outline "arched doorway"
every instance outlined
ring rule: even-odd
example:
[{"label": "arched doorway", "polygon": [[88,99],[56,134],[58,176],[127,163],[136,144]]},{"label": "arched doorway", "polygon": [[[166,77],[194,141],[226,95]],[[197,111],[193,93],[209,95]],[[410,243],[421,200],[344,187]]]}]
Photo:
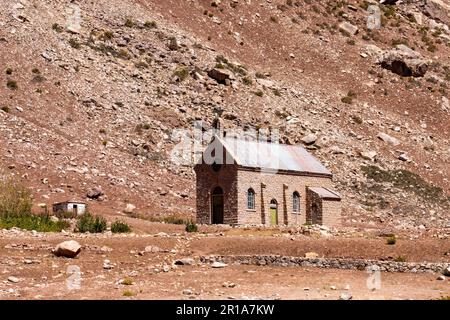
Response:
[{"label": "arched doorway", "polygon": [[212,215],[211,219],[212,224],[223,224],[224,222],[224,206],[223,191],[221,187],[215,187],[212,193],[211,200],[211,207]]},{"label": "arched doorway", "polygon": [[270,212],[270,224],[273,225],[277,225],[278,223],[278,204],[276,200],[274,199],[273,198],[270,202],[269,208]]}]

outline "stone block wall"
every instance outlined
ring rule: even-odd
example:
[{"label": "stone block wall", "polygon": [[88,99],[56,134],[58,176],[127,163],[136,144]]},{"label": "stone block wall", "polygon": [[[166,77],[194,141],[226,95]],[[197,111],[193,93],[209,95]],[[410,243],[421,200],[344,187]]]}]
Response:
[{"label": "stone block wall", "polygon": [[[278,224],[295,225],[303,225],[306,221],[306,210],[307,206],[306,201],[307,197],[306,192],[307,186],[332,188],[332,181],[330,177],[306,176],[279,173],[273,174],[240,169],[237,174],[238,182],[237,190],[238,220],[238,224],[270,224],[270,212],[269,205],[272,199],[276,200],[278,204]],[[255,210],[251,210],[247,209],[247,189],[252,188],[255,192]],[[300,195],[300,213],[293,213],[293,194],[296,190]]]},{"label": "stone block wall", "polygon": [[224,224],[234,224],[238,223],[237,210],[237,192],[237,166],[233,165],[223,165],[221,169],[217,172],[213,170],[211,165],[202,164],[195,167],[196,177],[196,185],[197,223],[205,224],[209,224],[212,222],[211,211],[211,195],[214,189],[218,186],[222,188],[224,195]]}]

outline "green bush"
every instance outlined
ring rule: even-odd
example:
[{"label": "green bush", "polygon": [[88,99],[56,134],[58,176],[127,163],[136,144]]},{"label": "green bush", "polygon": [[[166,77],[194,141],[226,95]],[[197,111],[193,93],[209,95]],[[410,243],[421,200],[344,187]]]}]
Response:
[{"label": "green bush", "polygon": [[69,43],[71,47],[75,49],[79,49],[81,48],[81,44],[77,39],[73,38],[71,38],[70,40],[69,38]]},{"label": "green bush", "polygon": [[111,224],[111,231],[114,233],[126,233],[131,232],[131,229],[129,225],[124,222],[117,220]]},{"label": "green bush", "polygon": [[254,92],[253,92],[256,96],[261,97],[265,94],[264,93],[262,90],[258,90]]},{"label": "green bush", "polygon": [[396,238],[395,236],[391,236],[387,238],[386,243],[389,245],[395,245],[396,243]]},{"label": "green bush", "polygon": [[30,191],[26,188],[14,182],[10,179],[6,180],[0,182],[0,216],[15,216],[26,215],[31,214],[32,202],[32,197]]},{"label": "green bush", "polygon": [[107,224],[106,219],[100,216],[94,216],[89,213],[85,213],[85,214],[81,216],[77,223],[76,228],[78,232],[84,233],[88,232],[93,233],[101,233],[107,229]]},{"label": "green bush", "polygon": [[77,217],[77,214],[74,212],[60,211],[58,211],[54,213],[55,216],[60,219],[72,219]]},{"label": "green bush", "polygon": [[65,221],[55,221],[51,220],[49,215],[33,215],[31,211],[32,205],[32,197],[30,191],[26,188],[8,179],[9,180],[0,181],[0,228],[4,228],[9,229],[15,227],[27,230],[35,230],[41,232],[60,232],[61,230],[69,227],[69,223]]},{"label": "green bush", "polygon": [[127,290],[123,292],[123,296],[127,297],[131,297],[135,295],[135,293],[129,290]]},{"label": "green bush", "polygon": [[18,89],[18,85],[16,81],[12,80],[8,80],[7,83],[7,87],[12,90],[16,90]]},{"label": "green bush", "polygon": [[394,261],[397,262],[406,262],[406,257],[402,256],[398,256],[396,257],[395,257]]},{"label": "green bush", "polygon": [[133,285],[133,280],[130,278],[126,278],[122,280],[121,283],[121,284],[126,285]]},{"label": "green bush", "polygon": [[147,21],[144,23],[144,27],[152,29],[155,28],[157,28],[157,23],[154,21]]},{"label": "green bush", "polygon": [[29,214],[15,215],[6,215],[0,216],[0,228],[11,229],[9,228],[15,227],[26,230],[35,230],[39,232],[59,232],[64,229],[66,229],[71,225],[66,221],[52,221],[48,215],[35,215],[28,213]]},{"label": "green bush", "polygon": [[52,29],[57,32],[60,33],[64,31],[62,30],[64,30],[62,26],[61,27],[58,23],[54,23],[52,26]]},{"label": "green bush", "polygon": [[197,232],[198,230],[196,223],[192,221],[188,221],[186,224],[186,229],[185,227],[186,232]]},{"label": "green bush", "polygon": [[127,18],[124,24],[126,27],[131,28],[135,26],[135,22],[130,18]]},{"label": "green bush", "polygon": [[185,67],[179,67],[181,68],[177,68],[174,72],[173,75],[179,78],[180,81],[184,81],[189,75],[189,69]]}]

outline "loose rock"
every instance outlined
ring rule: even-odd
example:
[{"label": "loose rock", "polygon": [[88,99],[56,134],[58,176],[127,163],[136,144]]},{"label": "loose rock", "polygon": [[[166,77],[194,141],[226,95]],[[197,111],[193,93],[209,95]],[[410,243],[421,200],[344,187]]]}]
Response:
[{"label": "loose rock", "polygon": [[61,243],[57,245],[53,252],[56,256],[61,256],[69,258],[75,258],[81,251],[81,245],[77,242],[73,240],[69,240],[71,241],[66,241]]}]

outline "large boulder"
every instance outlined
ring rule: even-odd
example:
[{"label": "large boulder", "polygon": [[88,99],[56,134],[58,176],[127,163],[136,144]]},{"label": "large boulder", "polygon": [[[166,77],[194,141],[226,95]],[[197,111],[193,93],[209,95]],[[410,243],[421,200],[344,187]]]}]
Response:
[{"label": "large boulder", "polygon": [[73,240],[69,240],[71,241],[65,241],[57,245],[53,252],[56,256],[61,256],[69,258],[75,258],[81,251],[81,245],[77,242]]},{"label": "large boulder", "polygon": [[450,17],[449,13],[450,9],[450,5],[448,1],[436,0],[426,0],[424,6],[420,8],[422,9],[424,13],[427,17],[442,23],[445,25],[450,25]]},{"label": "large boulder", "polygon": [[345,21],[339,24],[339,30],[343,31],[348,34],[350,35],[354,35],[358,33],[358,27],[348,22]]},{"label": "large boulder", "polygon": [[209,71],[208,72],[208,76],[212,78],[218,82],[219,83],[225,84],[234,78],[233,73],[230,71],[226,69],[216,68],[214,68]]},{"label": "large boulder", "polygon": [[377,136],[379,139],[392,145],[395,146],[401,143],[400,142],[397,138],[396,138],[382,132],[379,132]]},{"label": "large boulder", "polygon": [[181,258],[183,259],[179,259],[174,262],[175,265],[193,265],[195,264],[195,260],[191,258]]},{"label": "large boulder", "polygon": [[100,197],[104,195],[104,194],[101,189],[102,188],[96,187],[89,189],[86,194],[87,198],[91,199],[95,199],[96,200],[100,198]]},{"label": "large boulder", "polygon": [[399,75],[407,77],[423,77],[427,71],[429,65],[429,61],[423,58],[420,53],[417,52],[404,45],[401,44],[390,50],[384,52],[380,57],[378,62],[382,67],[391,71]]},{"label": "large boulder", "polygon": [[134,211],[136,208],[136,206],[130,203],[128,203],[125,208],[124,211],[124,213],[130,214],[134,213]]},{"label": "large boulder", "polygon": [[448,267],[443,270],[443,275],[449,277],[450,277],[450,264]]}]

